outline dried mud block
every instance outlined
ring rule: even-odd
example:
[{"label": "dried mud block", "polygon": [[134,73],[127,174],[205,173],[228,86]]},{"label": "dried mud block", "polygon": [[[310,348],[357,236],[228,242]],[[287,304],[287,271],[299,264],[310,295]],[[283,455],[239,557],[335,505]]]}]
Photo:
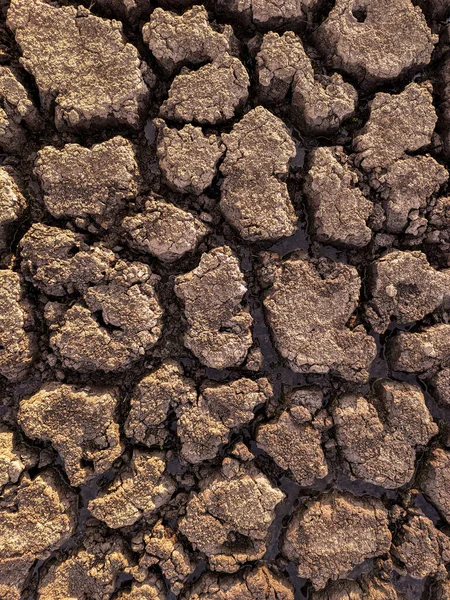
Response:
[{"label": "dried mud block", "polygon": [[28,130],[36,133],[42,128],[42,122],[38,111],[34,105],[27,91],[10,68],[6,66],[0,66],[0,100],[1,104],[0,113],[0,147],[2,151],[14,153],[21,151],[26,143]]},{"label": "dried mud block", "polygon": [[131,396],[130,405],[130,411],[124,427],[125,434],[132,439],[149,447],[155,445],[162,446],[168,434],[166,426],[169,410],[175,408],[180,402],[195,402],[197,395],[195,382],[184,376],[182,368],[174,361],[168,360],[152,373],[144,377],[136,386]]},{"label": "dried mud block", "polygon": [[403,596],[398,595],[397,591],[391,582],[389,577],[385,575],[381,577],[369,575],[363,575],[356,580],[345,579],[328,584],[324,590],[318,591],[313,591],[311,595],[311,600],[403,600]]},{"label": "dried mud block", "polygon": [[220,208],[225,217],[237,230],[246,241],[274,240],[294,233],[297,220],[289,195],[285,181],[289,168],[289,163],[296,153],[295,144],[286,126],[281,120],[263,107],[259,106],[249,112],[237,123],[233,126],[231,133],[222,135],[226,148],[226,155],[220,167],[224,180],[221,186]]},{"label": "dried mud block", "polygon": [[0,375],[13,382],[21,380],[26,376],[32,364],[37,351],[36,338],[34,331],[34,319],[31,305],[25,294],[21,277],[15,272],[8,270],[0,270]]},{"label": "dried mud block", "polygon": [[381,171],[391,166],[406,153],[414,152],[429,144],[437,121],[436,113],[433,103],[432,88],[428,81],[422,84],[411,83],[399,94],[378,93],[370,104],[370,117],[366,124],[353,140],[353,146],[358,164],[366,171]]},{"label": "dried mud block", "polygon": [[185,125],[182,129],[169,128],[162,119],[155,119],[154,123],[158,131],[156,151],[160,169],[170,187],[174,190],[181,193],[191,193],[199,195],[211,184],[216,174],[218,163],[225,151],[225,146],[216,135],[205,135],[200,127],[196,127],[190,124]]},{"label": "dried mud block", "polygon": [[360,498],[347,494],[332,492],[311,501],[294,515],[288,526],[282,550],[288,559],[295,562],[297,572],[299,577],[311,579],[314,587],[318,590],[324,588],[328,580],[340,579],[367,559],[383,555],[390,550],[391,536],[388,526],[388,514],[381,501],[367,496]]},{"label": "dried mud block", "polygon": [[446,407],[446,408],[450,406],[450,367],[445,367],[437,373],[427,382],[430,388],[430,390],[433,396],[441,406]]},{"label": "dried mud block", "polygon": [[314,10],[320,6],[322,0],[216,0],[215,5],[218,13],[242,26],[252,24],[259,27],[266,28],[274,28],[289,25],[301,24],[306,21],[310,21]]},{"label": "dried mud block", "polygon": [[98,246],[90,247],[86,242],[85,236],[66,229],[62,229],[39,223],[34,223],[20,241],[21,268],[23,276],[44,293],[55,296],[63,296],[77,292],[85,293],[90,285],[102,283],[106,273],[112,266],[115,260],[114,252]]},{"label": "dried mud block", "polygon": [[[13,0],[10,4],[7,15],[7,25],[13,31],[17,43],[22,53],[21,63],[34,78],[38,87],[43,108],[48,112],[54,111],[55,124],[59,130],[70,129],[84,130],[96,127],[126,125],[136,128],[141,124],[140,114],[149,100],[149,91],[143,77],[147,67],[140,59],[137,49],[124,40],[121,22],[99,18],[82,6],[76,8],[72,6],[57,7],[40,0]],[[98,59],[100,53],[103,60]]]},{"label": "dried mud block", "polygon": [[337,0],[327,18],[318,29],[315,36],[316,41],[321,51],[327,58],[332,67],[356,77],[362,87],[370,87],[390,82],[402,76],[411,75],[426,66],[430,61],[434,46],[438,40],[438,36],[431,34],[422,11],[409,0],[398,0],[394,3],[390,0]]},{"label": "dried mud block", "polygon": [[2,561],[0,564],[0,593],[2,600],[20,600],[24,597],[23,592],[27,586],[27,582],[31,579],[33,570],[33,562],[32,558],[26,558],[24,559],[15,559]]},{"label": "dried mud block", "polygon": [[35,466],[37,459],[36,450],[18,442],[15,434],[11,429],[4,425],[0,424],[0,493],[4,493],[5,486],[18,483],[20,477],[25,470]]},{"label": "dried mud block", "polygon": [[251,327],[253,320],[242,299],[248,290],[236,256],[228,246],[222,246],[202,255],[199,265],[192,271],[176,278],[175,293],[184,304],[184,311],[188,326],[184,339],[185,346],[192,351],[204,365],[217,369],[221,369],[240,365],[245,359],[252,342]]},{"label": "dried mud block", "polygon": [[284,493],[272,486],[267,478],[251,463],[240,463],[234,459],[228,458],[223,461],[221,472],[200,481],[200,492],[192,492],[186,508],[186,515],[179,521],[179,530],[190,542],[194,548],[206,554],[211,568],[217,571],[236,572],[242,564],[262,558],[266,550],[270,525],[275,517],[275,508],[284,499]]},{"label": "dried mud block", "polygon": [[374,386],[374,394],[367,397],[356,395],[344,395],[334,402],[331,409],[337,444],[347,472],[351,479],[359,479],[389,489],[395,489],[409,482],[414,474],[415,468],[416,451],[426,445],[432,437],[438,433],[438,426],[434,423],[426,406],[424,397],[419,387],[407,383],[387,380],[378,380]]},{"label": "dried mud block", "polygon": [[424,465],[419,477],[419,481],[421,489],[443,517],[450,523],[450,496],[448,492],[450,484],[450,451],[437,447],[432,450],[430,455]]},{"label": "dried mud block", "polygon": [[401,324],[407,324],[421,319],[441,306],[450,298],[450,274],[435,270],[428,262],[426,255],[418,250],[414,252],[395,250],[372,262],[368,269],[367,281],[370,298],[365,309],[367,318],[375,331],[382,333],[387,329],[391,321]]},{"label": "dried mud block", "polygon": [[115,529],[132,525],[142,518],[146,518],[153,514],[170,499],[176,488],[175,481],[166,473],[166,463],[165,454],[158,452],[149,453],[138,450],[134,450],[132,461],[128,467],[115,478],[113,482],[94,499],[89,502],[89,509],[94,517],[106,523],[110,528]]},{"label": "dried mud block", "polygon": [[43,385],[40,391],[28,398],[21,400],[18,416],[18,422],[28,437],[50,442],[60,455],[72,486],[82,485],[90,479],[107,471],[122,452],[119,425],[117,421],[118,393],[114,388],[79,387],[54,383]]},{"label": "dried mud block", "polygon": [[86,290],[83,295],[84,304],[80,299],[70,306],[55,302],[48,302],[45,308],[45,316],[50,332],[50,345],[65,367],[84,372],[99,370],[106,372],[123,369],[144,356],[146,351],[153,347],[160,337],[162,329],[162,310],[155,293],[154,284],[155,278],[147,265],[137,262],[129,263],[118,259],[104,274],[103,279]]},{"label": "dried mud block", "polygon": [[265,34],[259,51],[256,57],[258,85],[258,96],[260,101],[275,104],[283,102],[292,88],[295,75],[300,71],[305,79],[314,75],[311,63],[305,52],[301,39],[292,31],[287,31],[281,35],[276,32],[272,31]]},{"label": "dried mud block", "polygon": [[317,240],[322,243],[351,248],[360,248],[365,246],[370,242],[372,235],[371,230],[366,223],[373,210],[373,204],[358,187],[358,176],[352,168],[342,147],[324,147],[313,150],[308,157],[308,171],[305,179],[304,192],[312,217],[312,229]]},{"label": "dried mud block", "polygon": [[130,590],[126,590],[120,591],[117,597],[118,600],[165,600],[167,597],[166,585],[163,579],[154,573],[151,573],[147,579],[144,582],[140,583],[133,582]]},{"label": "dried mud block", "polygon": [[182,122],[192,122],[202,125],[214,125],[233,118],[236,112],[247,101],[250,82],[248,74],[240,60],[228,54],[224,54],[212,62],[192,71],[185,68],[175,77],[169,90],[168,97],[160,107],[160,116],[164,118]]},{"label": "dried mud block", "polygon": [[450,357],[450,325],[446,324],[439,324],[426,328],[419,332],[399,332],[388,341],[387,348],[387,357],[390,368],[396,371],[401,371],[411,373],[424,373],[447,365]]},{"label": "dried mud block", "polygon": [[143,537],[143,541],[144,553],[139,562],[139,568],[140,572],[147,573],[148,569],[156,565],[160,568],[165,579],[169,583],[170,591],[177,596],[182,590],[187,580],[195,568],[195,565],[175,532],[169,527],[165,526],[160,519],[149,532],[144,532]]},{"label": "dried mud block", "polygon": [[450,196],[444,196],[436,199],[434,205],[428,213],[428,228],[426,233],[425,242],[432,244],[445,244],[450,242]]},{"label": "dried mud block", "polygon": [[358,97],[352,85],[344,82],[341,75],[335,73],[331,76],[315,75],[311,62],[304,49],[301,39],[294,32],[288,31],[280,35],[275,32],[270,32],[265,35],[257,57],[258,93],[260,101],[275,105],[284,101],[291,91],[291,117],[301,130],[314,135],[326,135],[337,131],[342,121],[354,114]]},{"label": "dried mud block", "polygon": [[224,384],[215,384],[208,382],[204,384],[198,397],[186,396],[180,396],[177,412],[178,417],[177,432],[181,442],[181,457],[193,464],[212,459],[218,454],[220,446],[228,441],[230,433],[235,429],[249,423],[254,417],[254,411],[257,406],[265,404],[272,394],[272,387],[267,379],[263,378],[255,381],[245,378],[241,378],[230,383]]},{"label": "dried mud block", "polygon": [[434,587],[435,599],[438,600],[450,600],[450,580],[448,579],[446,580],[437,582]]},{"label": "dried mud block", "polygon": [[365,381],[368,376],[368,369],[376,354],[375,340],[368,335],[361,324],[351,330],[347,324],[359,301],[361,281],[355,268],[323,258],[318,260],[306,260],[294,257],[283,261],[274,261],[272,265],[271,282],[264,300],[264,306],[270,329],[277,349],[293,371],[303,373],[329,373],[354,381]]},{"label": "dried mud block", "polygon": [[418,218],[421,211],[427,207],[427,202],[448,179],[449,174],[446,169],[430,156],[426,155],[406,158],[399,160],[389,167],[386,173],[377,176],[376,181],[372,181],[372,185],[376,188],[381,197],[386,199],[385,203],[386,221],[384,225],[388,232],[398,234],[405,230],[408,234],[414,227],[415,222]]},{"label": "dried mud block", "polygon": [[195,250],[204,237],[210,232],[209,227],[189,212],[154,197],[150,197],[146,200],[143,212],[125,218],[122,222],[122,226],[128,235],[130,247],[140,252],[149,253],[164,262],[171,263],[181,258],[186,254]]},{"label": "dried mud block", "polygon": [[341,75],[336,73],[329,76],[324,74],[318,75],[312,80],[310,76],[306,78],[301,71],[295,75],[292,94],[292,117],[301,129],[311,135],[330,135],[337,132],[342,122],[355,114],[358,97],[356,89],[350,84],[344,81]]},{"label": "dried mud block", "polygon": [[287,395],[288,408],[282,411],[280,416],[259,427],[256,436],[256,442],[259,447],[272,457],[277,464],[283,469],[289,470],[294,480],[301,486],[310,486],[318,479],[322,479],[328,475],[328,467],[322,447],[321,433],[328,426],[326,414],[322,409],[323,395],[318,388],[296,390]]},{"label": "dried mud block", "polygon": [[99,527],[91,521],[87,526],[85,536],[80,546],[65,557],[48,567],[41,580],[38,590],[38,600],[82,600],[88,597],[94,600],[103,600],[111,595],[116,588],[116,583],[120,575],[130,569],[132,565],[132,558],[122,538],[115,534],[106,533],[106,528]]},{"label": "dried mud block", "polygon": [[419,513],[410,515],[407,521],[403,524],[394,538],[391,552],[394,558],[399,561],[401,567],[396,567],[399,571],[410,577],[420,580],[430,576],[437,576],[444,579],[447,575],[445,564],[450,561],[450,539],[443,533],[436,528],[431,520]]},{"label": "dried mud block", "polygon": [[91,225],[107,228],[111,226],[117,213],[126,207],[127,202],[136,196],[138,189],[138,169],[132,144],[122,137],[118,136],[87,149],[77,144],[68,144],[61,150],[51,147],[46,147],[39,151],[35,165],[35,172],[39,179],[44,195],[45,206],[52,216],[59,219],[73,219],[77,226],[87,228]]},{"label": "dried mud block", "polygon": [[8,250],[8,244],[12,241],[14,230],[27,207],[27,202],[18,185],[16,171],[10,167],[0,167],[0,252]]},{"label": "dried mud block", "polygon": [[265,566],[259,566],[249,570],[243,571],[239,574],[233,576],[227,575],[219,575],[212,573],[205,573],[198,582],[193,585],[191,590],[182,596],[183,600],[274,600],[294,600],[294,593],[292,585],[286,578],[275,573]]},{"label": "dried mud block", "polygon": [[70,538],[75,526],[75,497],[64,487],[58,475],[52,469],[39,473],[32,481],[27,474],[21,480],[20,484],[11,488],[7,493],[2,496],[0,515],[0,590],[2,600],[20,600],[22,588],[35,561],[46,559],[55,550]]},{"label": "dried mud block", "polygon": [[450,156],[450,57],[444,56],[440,64],[438,84],[439,100],[439,106],[441,117],[441,134],[446,157]]},{"label": "dried mud block", "polygon": [[232,54],[233,46],[232,39],[233,33],[230,26],[223,27],[223,32],[217,31],[210,25],[207,12],[204,6],[196,5],[181,15],[158,8],[153,11],[148,22],[142,29],[143,38],[153,55],[165,72],[169,75],[186,65],[194,66],[208,61],[212,61],[224,54]]}]

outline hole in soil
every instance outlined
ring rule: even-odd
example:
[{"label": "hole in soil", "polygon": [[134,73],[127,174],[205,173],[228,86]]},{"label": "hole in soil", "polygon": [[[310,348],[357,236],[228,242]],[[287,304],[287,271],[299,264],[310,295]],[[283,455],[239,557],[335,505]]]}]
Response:
[{"label": "hole in soil", "polygon": [[67,257],[70,258],[75,256],[80,250],[80,249],[78,246],[74,245],[69,248],[67,252]]},{"label": "hole in soil", "polygon": [[360,23],[364,23],[367,17],[367,11],[366,7],[360,7],[356,6],[358,7],[353,8],[352,13],[353,17],[357,20],[356,21]]},{"label": "hole in soil", "polygon": [[82,468],[86,468],[89,469],[93,471],[94,469],[94,461],[89,459],[83,458],[82,457],[80,461],[80,465]]}]

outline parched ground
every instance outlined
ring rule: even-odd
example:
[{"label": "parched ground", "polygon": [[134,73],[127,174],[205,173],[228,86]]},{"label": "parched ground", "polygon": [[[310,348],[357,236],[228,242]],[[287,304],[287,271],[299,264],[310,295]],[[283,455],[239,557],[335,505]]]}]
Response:
[{"label": "parched ground", "polygon": [[4,0],[0,12],[0,600],[450,600],[450,3],[446,0],[203,0],[79,0]]}]

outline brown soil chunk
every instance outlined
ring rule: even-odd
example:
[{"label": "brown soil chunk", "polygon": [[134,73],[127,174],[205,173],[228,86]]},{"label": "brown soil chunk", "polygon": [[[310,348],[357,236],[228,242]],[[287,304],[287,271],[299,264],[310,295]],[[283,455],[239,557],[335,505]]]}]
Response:
[{"label": "brown soil chunk", "polygon": [[437,121],[437,116],[433,105],[432,88],[428,81],[422,84],[411,83],[399,94],[378,93],[370,104],[370,117],[366,124],[354,139],[352,144],[357,155],[357,161],[365,171],[369,171],[385,169],[391,166],[408,152],[414,152],[429,144]]},{"label": "brown soil chunk", "polygon": [[274,573],[265,566],[260,566],[248,571],[241,572],[241,576],[222,576],[210,573],[205,574],[201,578],[186,595],[183,595],[183,600],[273,600],[294,600],[294,594],[292,586],[287,579]]},{"label": "brown soil chunk", "polygon": [[[107,228],[111,225],[117,213],[126,206],[127,202],[137,195],[138,169],[132,144],[122,137],[118,136],[104,142],[87,148],[74,144],[68,144],[61,150],[51,147],[46,147],[39,151],[35,167],[35,171],[40,181],[47,210],[58,219],[73,219],[78,227],[87,228],[92,224]],[[84,174],[80,180],[80,173]]]},{"label": "brown soil chunk", "polygon": [[55,296],[62,296],[76,292],[85,293],[89,286],[101,283],[115,260],[114,254],[110,251],[100,247],[89,247],[84,236],[69,230],[50,226],[40,223],[34,223],[22,238],[20,244],[22,262],[21,267],[24,277],[28,279],[43,292]]},{"label": "brown soil chunk", "polygon": [[32,364],[37,350],[34,329],[34,319],[31,305],[25,294],[22,279],[17,273],[9,270],[0,270],[0,375],[11,381],[17,381],[24,378]]},{"label": "brown soil chunk", "polygon": [[182,590],[189,576],[194,570],[195,566],[180,540],[174,531],[165,525],[160,519],[151,530],[143,535],[143,544],[145,551],[139,563],[140,572],[146,573],[148,569],[155,565],[159,567],[170,586],[170,591],[177,596]]},{"label": "brown soil chunk", "polygon": [[428,230],[425,238],[427,243],[434,244],[439,244],[448,245],[450,241],[450,196],[444,196],[437,199],[428,214]]},{"label": "brown soil chunk", "polygon": [[450,484],[450,452],[441,448],[436,447],[432,451],[420,475],[420,484],[421,488],[428,498],[446,520],[450,523],[450,498],[448,491]]},{"label": "brown soil chunk", "polygon": [[378,176],[377,181],[373,183],[381,197],[386,199],[385,206],[386,216],[385,229],[392,233],[400,233],[406,229],[406,233],[410,233],[414,226],[415,222],[419,216],[419,212],[424,210],[430,197],[439,190],[440,186],[448,180],[448,171],[430,156],[417,156],[399,160],[389,167],[386,173]]},{"label": "brown soil chunk", "polygon": [[89,502],[89,509],[94,517],[104,522],[111,528],[115,529],[132,525],[142,518],[146,518],[153,514],[170,499],[176,488],[175,481],[166,473],[166,460],[164,454],[159,452],[148,453],[138,450],[134,450],[131,463],[124,471],[120,473],[112,483],[94,499]]},{"label": "brown soil chunk", "polygon": [[343,580],[331,583],[322,591],[312,591],[311,600],[402,600],[403,596],[398,595],[396,590],[391,582],[377,577],[367,576],[364,575],[356,580]]},{"label": "brown soil chunk", "polygon": [[162,105],[160,109],[160,116],[167,119],[184,122],[194,122],[201,125],[214,125],[233,118],[237,110],[246,102],[248,97],[249,77],[244,65],[236,58],[228,54],[223,54],[211,63],[203,66],[194,71],[190,71],[185,68],[175,78],[170,88],[168,98]]},{"label": "brown soil chunk", "polygon": [[220,208],[225,217],[238,231],[243,238],[249,241],[272,240],[294,233],[297,220],[289,195],[285,181],[289,168],[289,162],[296,154],[295,144],[287,128],[281,120],[263,107],[259,106],[247,113],[233,128],[231,133],[222,135],[226,148],[226,154],[220,169],[225,178],[221,186]]},{"label": "brown soil chunk", "polygon": [[212,61],[224,53],[232,54],[232,44],[230,39],[233,34],[230,26],[225,26],[223,34],[210,26],[207,10],[203,6],[195,5],[181,15],[157,7],[150,16],[150,21],[143,27],[142,32],[143,38],[153,55],[161,66],[168,74],[172,74],[184,65],[198,65],[208,60]]},{"label": "brown soil chunk", "polygon": [[424,396],[418,387],[407,383],[387,380],[378,380],[374,386],[375,395],[369,395],[367,399],[362,396],[346,395],[341,397],[333,403],[331,412],[335,427],[336,440],[350,478],[363,480],[388,489],[400,487],[411,480],[415,470],[416,448],[425,446],[429,442],[430,438],[438,433],[438,427],[433,421],[425,403]]},{"label": "brown soil chunk", "polygon": [[256,57],[258,82],[258,94],[260,101],[274,104],[283,102],[291,89],[293,84],[294,77],[299,70],[305,77],[312,68],[303,47],[301,39],[292,31],[287,31],[281,35],[276,32],[272,31],[265,34],[259,51]]},{"label": "brown soil chunk", "polygon": [[156,119],[154,123],[158,131],[157,146],[157,155],[161,171],[166,179],[168,184],[173,190],[183,193],[192,193],[198,195],[210,186],[216,174],[216,167],[226,148],[216,135],[204,135],[201,128],[188,124],[181,129],[170,128],[160,119]]},{"label": "brown soil chunk", "polygon": [[353,115],[357,99],[356,90],[349,84],[344,82],[340,74],[334,74],[330,77],[324,76],[315,76],[311,62],[304,49],[301,39],[293,32],[287,31],[281,36],[275,32],[270,32],[265,35],[259,52],[256,58],[258,73],[258,94],[261,101],[276,104],[285,100],[288,94],[292,89],[292,117],[301,129],[312,134],[328,134],[337,130],[343,120]]},{"label": "brown soil chunk", "polygon": [[428,382],[429,386],[431,387],[432,393],[434,397],[438,402],[442,406],[446,407],[450,406],[450,368],[446,367],[434,375]]},{"label": "brown soil chunk", "polygon": [[437,582],[434,589],[434,591],[436,600],[450,600],[450,580],[446,579],[448,580]]},{"label": "brown soil chunk", "polygon": [[57,474],[50,469],[40,473],[32,480],[26,474],[21,480],[20,485],[12,487],[1,499],[0,522],[0,591],[4,600],[19,600],[23,584],[27,578],[28,572],[36,560],[48,558],[52,552],[69,539],[74,530],[75,522],[73,514],[74,498],[63,486]]},{"label": "brown soil chunk", "polygon": [[439,324],[427,328],[417,333],[405,332],[400,331],[388,341],[387,348],[387,356],[390,367],[396,371],[402,371],[412,373],[423,373],[447,364],[450,357],[450,325],[444,324]]},{"label": "brown soil chunk", "polygon": [[45,315],[50,331],[50,346],[65,366],[82,372],[90,372],[95,370],[112,371],[125,368],[140,358],[157,342],[162,330],[162,310],[157,299],[154,288],[154,278],[148,266],[138,262],[129,263],[118,259],[106,272],[102,280],[85,291],[83,297],[86,307],[80,300],[69,306],[50,301],[45,308]]},{"label": "brown soil chunk", "polygon": [[29,96],[28,92],[9,67],[4,66],[0,66],[0,100],[1,104],[0,113],[0,148],[4,151],[13,153],[21,151],[26,143],[27,128],[35,133],[40,130],[42,123],[39,113]]},{"label": "brown soil chunk", "polygon": [[[91,478],[109,470],[122,451],[119,427],[116,418],[118,399],[117,389],[109,388],[78,388],[74,386],[51,383],[43,386],[39,392],[28,398],[21,401],[18,417],[18,422],[28,437],[50,442],[59,453],[72,486],[77,486],[87,482]],[[83,466],[87,462],[93,466]]]},{"label": "brown soil chunk", "polygon": [[272,487],[269,481],[252,463],[242,464],[230,457],[223,461],[221,472],[203,480],[200,485],[200,492],[193,492],[187,505],[186,514],[179,522],[179,528],[182,534],[186,536],[194,548],[206,554],[211,568],[218,571],[233,572],[237,571],[241,564],[262,558],[266,550],[269,527],[275,516],[275,508],[285,496],[279,489]]},{"label": "brown soil chunk", "polygon": [[273,28],[300,23],[310,19],[315,8],[319,6],[321,0],[216,0],[216,4],[219,14],[223,14],[242,25],[252,23],[257,26],[265,28]]},{"label": "brown soil chunk", "polygon": [[429,29],[422,11],[409,0],[357,0],[337,0],[326,20],[317,31],[315,40],[333,68],[344,71],[357,78],[363,88],[390,82],[401,76],[410,75],[418,71],[429,63],[434,46],[438,39]]},{"label": "brown soil chunk", "polygon": [[215,385],[211,382],[206,383],[202,386],[200,395],[194,398],[190,396],[181,396],[177,410],[178,418],[177,432],[181,442],[181,456],[190,463],[198,463],[205,460],[213,459],[218,453],[220,446],[228,441],[230,433],[237,428],[250,422],[254,416],[254,411],[257,406],[265,403],[272,396],[272,388],[268,380],[264,378],[254,381],[246,378],[242,378],[230,383]]},{"label": "brown soil chunk", "polygon": [[197,395],[195,383],[183,375],[183,369],[174,361],[168,360],[152,373],[144,377],[137,385],[131,397],[129,414],[124,429],[127,436],[150,447],[154,445],[163,446],[167,436],[166,422],[168,414],[170,408],[174,408],[181,402],[195,402]]},{"label": "brown soil chunk", "polygon": [[402,526],[393,541],[392,552],[393,556],[399,561],[407,575],[416,579],[423,579],[429,576],[447,577],[447,572],[445,566],[450,560],[450,539],[440,531],[436,529],[432,521],[420,513],[416,515],[412,514]]},{"label": "brown soil chunk", "polygon": [[3,489],[6,484],[13,483],[17,483],[18,480],[25,467],[22,461],[20,454],[16,449],[13,440],[14,435],[12,431],[3,426],[0,426],[0,489]]},{"label": "brown soil chunk", "polygon": [[8,250],[8,246],[13,237],[14,231],[14,227],[22,216],[27,207],[27,202],[18,185],[16,171],[10,167],[0,167],[0,251]]},{"label": "brown soil chunk", "polygon": [[327,426],[326,412],[320,410],[323,400],[323,395],[317,387],[303,390],[298,390],[288,395],[288,408],[282,411],[280,416],[259,427],[256,437],[256,444],[270,455],[281,468],[288,470],[292,473],[293,478],[300,486],[310,486],[318,479],[326,477],[328,473],[328,467],[322,447],[321,433]]},{"label": "brown soil chunk", "polygon": [[130,590],[121,591],[117,597],[118,600],[164,600],[167,598],[167,594],[165,582],[153,572],[143,583],[137,583],[133,582]]},{"label": "brown soil chunk", "polygon": [[20,443],[17,437],[11,429],[1,423],[0,428],[0,493],[5,492],[5,486],[18,483],[20,477],[25,470],[35,466],[37,460],[36,449],[31,448]]},{"label": "brown soil chunk", "polygon": [[441,306],[450,295],[450,279],[449,274],[435,270],[428,262],[426,255],[418,251],[411,252],[395,250],[375,261],[370,265],[367,278],[369,291],[371,299],[366,306],[366,315],[373,328],[378,332],[383,333],[387,328],[392,319],[399,324],[404,324],[419,320]]},{"label": "brown soil chunk", "polygon": [[382,503],[378,500],[367,496],[362,498],[336,492],[323,495],[319,498],[310,502],[294,516],[288,527],[284,544],[283,551],[287,558],[295,562],[299,577],[310,578],[315,588],[320,589],[324,587],[329,579],[335,580],[344,576],[366,559],[382,555],[390,550],[391,536],[388,526],[388,514]]},{"label": "brown soil chunk", "polygon": [[440,78],[438,82],[438,88],[440,100],[440,109],[442,121],[442,140],[446,156],[448,157],[450,152],[450,58],[445,54],[443,59],[441,59],[439,74]]},{"label": "brown soil chunk", "polygon": [[243,303],[243,298],[247,291],[246,284],[236,256],[228,246],[222,246],[202,255],[199,265],[192,272],[176,277],[175,293],[183,302],[188,329],[184,337],[184,343],[206,366],[218,369],[222,369],[242,364],[252,343],[251,328],[252,318]]},{"label": "brown soil chunk", "polygon": [[131,556],[121,536],[108,534],[105,530],[94,523],[89,523],[82,544],[67,557],[51,565],[43,577],[38,590],[39,600],[83,600],[87,598],[94,600],[103,600],[110,597],[115,588],[118,577],[132,566]]},{"label": "brown soil chunk", "polygon": [[305,373],[333,373],[353,381],[364,381],[368,376],[367,369],[376,355],[375,342],[366,332],[362,325],[350,330],[347,323],[358,304],[361,282],[356,270],[352,267],[323,258],[318,260],[305,260],[295,257],[274,264],[270,289],[266,293],[264,304],[268,321],[277,349],[293,371]]},{"label": "brown soil chunk", "polygon": [[122,227],[128,234],[130,246],[138,251],[152,254],[161,261],[170,263],[180,259],[187,253],[194,251],[203,238],[208,234],[210,228],[189,212],[154,197],[150,197],[146,200],[143,212],[125,218],[122,222]]},{"label": "brown soil chunk", "polygon": [[22,52],[21,64],[35,77],[43,107],[49,113],[55,105],[55,124],[60,131],[67,128],[82,129],[122,124],[137,128],[140,123],[140,114],[148,100],[149,92],[142,75],[148,67],[140,60],[137,49],[124,41],[121,22],[98,18],[81,5],[77,8],[71,6],[57,7],[40,0],[13,0],[8,8],[7,21]]},{"label": "brown soil chunk", "polygon": [[373,209],[373,204],[362,192],[358,187],[358,176],[352,169],[342,147],[324,147],[313,150],[308,157],[308,172],[305,179],[304,191],[312,217],[312,226],[316,239],[323,243],[346,247],[364,247],[371,241],[372,232],[366,223]]}]

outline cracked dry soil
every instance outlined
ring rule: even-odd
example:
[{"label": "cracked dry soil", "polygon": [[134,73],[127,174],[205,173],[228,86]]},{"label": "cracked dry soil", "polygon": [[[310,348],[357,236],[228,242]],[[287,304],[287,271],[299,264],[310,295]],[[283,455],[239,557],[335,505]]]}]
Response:
[{"label": "cracked dry soil", "polygon": [[204,0],[79,0],[4,0],[0,10],[0,600],[450,600],[450,2],[446,0]]}]

